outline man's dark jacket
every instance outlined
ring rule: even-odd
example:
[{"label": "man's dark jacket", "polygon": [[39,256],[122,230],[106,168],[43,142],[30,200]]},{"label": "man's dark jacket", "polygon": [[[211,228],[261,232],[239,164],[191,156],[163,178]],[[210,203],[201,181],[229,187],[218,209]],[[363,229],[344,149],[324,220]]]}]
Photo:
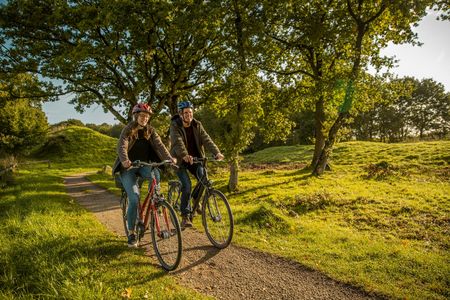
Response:
[{"label": "man's dark jacket", "polygon": [[[187,143],[186,133],[183,125],[181,117],[178,115],[172,116],[170,130],[171,149],[170,151],[171,155],[177,159],[177,164],[181,165],[183,157],[189,154],[188,153],[186,145]],[[215,156],[221,151],[218,148],[207,133],[203,127],[200,121],[193,119],[192,123],[194,136],[196,145],[201,157],[205,157],[205,148],[209,151]]]}]

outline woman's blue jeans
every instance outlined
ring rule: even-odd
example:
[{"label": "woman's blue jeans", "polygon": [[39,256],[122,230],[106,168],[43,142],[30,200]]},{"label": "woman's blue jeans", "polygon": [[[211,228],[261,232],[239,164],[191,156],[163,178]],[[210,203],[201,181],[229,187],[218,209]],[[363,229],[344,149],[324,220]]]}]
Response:
[{"label": "woman's blue jeans", "polygon": [[190,178],[187,171],[188,171],[195,176],[197,180],[203,177],[204,171],[204,167],[200,164],[195,164],[186,166],[184,165],[180,166],[177,172],[177,175],[181,183],[181,206],[180,208],[182,216],[189,216],[191,212],[190,196],[192,186]]},{"label": "woman's blue jeans", "polygon": [[143,166],[138,168],[132,168],[125,170],[121,172],[121,178],[122,184],[127,194],[128,198],[127,224],[129,230],[134,231],[136,218],[137,218],[137,212],[140,195],[139,177],[149,182],[149,189],[154,175],[158,184],[159,184],[160,180],[160,174],[158,169],[147,166]]}]

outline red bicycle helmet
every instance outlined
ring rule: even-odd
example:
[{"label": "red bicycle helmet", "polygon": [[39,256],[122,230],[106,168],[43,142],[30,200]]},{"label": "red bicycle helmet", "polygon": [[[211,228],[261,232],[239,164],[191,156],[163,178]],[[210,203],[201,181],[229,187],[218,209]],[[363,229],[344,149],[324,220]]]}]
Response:
[{"label": "red bicycle helmet", "polygon": [[134,114],[141,112],[145,112],[149,114],[151,114],[153,113],[151,108],[148,104],[144,103],[138,103],[133,107],[132,112]]}]

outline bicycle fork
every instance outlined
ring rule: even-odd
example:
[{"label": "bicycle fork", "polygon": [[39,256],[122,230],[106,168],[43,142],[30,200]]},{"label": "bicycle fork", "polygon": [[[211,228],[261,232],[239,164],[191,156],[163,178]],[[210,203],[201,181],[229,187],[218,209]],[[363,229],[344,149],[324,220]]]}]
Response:
[{"label": "bicycle fork", "polygon": [[[153,205],[153,216],[155,221],[155,225],[158,237],[163,238],[161,239],[166,239],[170,238],[173,234],[172,233],[174,229],[175,228],[171,228],[171,222],[169,221],[169,217],[167,211],[164,206],[160,206],[159,209],[154,203]],[[165,225],[163,230],[161,229],[161,225]],[[160,220],[164,222],[164,224],[160,224]]]}]

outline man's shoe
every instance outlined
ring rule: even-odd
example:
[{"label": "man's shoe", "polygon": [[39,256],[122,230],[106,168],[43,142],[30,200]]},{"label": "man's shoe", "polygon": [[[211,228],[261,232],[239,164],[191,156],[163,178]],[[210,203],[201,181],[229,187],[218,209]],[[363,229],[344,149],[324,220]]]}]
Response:
[{"label": "man's shoe", "polygon": [[191,221],[189,217],[188,216],[184,216],[182,217],[181,228],[183,229],[188,228],[193,226]]},{"label": "man's shoe", "polygon": [[135,234],[130,234],[128,237],[128,247],[132,247],[134,248],[138,247],[138,241]]}]

